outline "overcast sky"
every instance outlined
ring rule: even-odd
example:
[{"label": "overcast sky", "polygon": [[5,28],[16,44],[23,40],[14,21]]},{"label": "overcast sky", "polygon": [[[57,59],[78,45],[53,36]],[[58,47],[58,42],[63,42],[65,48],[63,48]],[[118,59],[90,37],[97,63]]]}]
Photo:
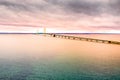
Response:
[{"label": "overcast sky", "polygon": [[[101,32],[108,31],[120,31],[120,0],[0,0],[0,25],[6,25],[10,27],[8,28],[12,28],[13,27],[8,25],[16,25],[14,26],[19,27],[18,29],[23,26],[30,27],[44,27],[57,29],[58,28],[64,30],[76,30],[92,32],[96,32],[103,31]],[[2,29],[6,26],[0,26],[0,29]],[[6,30],[8,29],[6,28],[5,28]]]}]

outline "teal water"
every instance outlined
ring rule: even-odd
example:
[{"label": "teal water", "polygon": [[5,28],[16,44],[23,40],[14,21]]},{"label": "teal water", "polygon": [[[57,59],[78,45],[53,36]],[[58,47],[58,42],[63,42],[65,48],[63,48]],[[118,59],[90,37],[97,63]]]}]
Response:
[{"label": "teal water", "polygon": [[85,42],[69,40],[59,39],[37,35],[0,35],[0,45],[1,43],[0,52],[0,80],[120,80],[120,46],[118,45],[101,44],[97,43]]}]

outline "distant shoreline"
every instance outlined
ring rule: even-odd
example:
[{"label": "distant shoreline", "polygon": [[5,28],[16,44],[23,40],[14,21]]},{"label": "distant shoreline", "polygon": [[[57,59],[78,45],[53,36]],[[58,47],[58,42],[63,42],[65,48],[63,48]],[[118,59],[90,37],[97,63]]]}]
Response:
[{"label": "distant shoreline", "polygon": [[7,33],[0,33],[1,34],[113,34],[120,35],[120,33],[9,33],[5,32]]}]

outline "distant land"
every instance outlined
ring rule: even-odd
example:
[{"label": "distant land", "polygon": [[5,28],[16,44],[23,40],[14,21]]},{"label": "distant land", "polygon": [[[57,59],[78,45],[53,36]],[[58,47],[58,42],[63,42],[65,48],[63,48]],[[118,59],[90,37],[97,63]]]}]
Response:
[{"label": "distant land", "polygon": [[31,33],[25,32],[27,33],[23,32],[25,33],[21,32],[22,33],[18,32],[19,33],[15,32],[0,32],[0,34],[120,34],[120,33]]}]

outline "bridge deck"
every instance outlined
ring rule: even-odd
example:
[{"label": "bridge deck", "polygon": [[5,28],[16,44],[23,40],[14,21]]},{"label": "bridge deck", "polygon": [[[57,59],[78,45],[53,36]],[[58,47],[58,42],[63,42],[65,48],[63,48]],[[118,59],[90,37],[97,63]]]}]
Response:
[{"label": "bridge deck", "polygon": [[47,34],[47,35],[52,37],[61,38],[73,40],[77,40],[84,41],[93,42],[100,43],[113,44],[120,45],[120,42],[116,41],[106,40],[99,39],[87,38],[82,37],[70,36],[57,34]]}]

